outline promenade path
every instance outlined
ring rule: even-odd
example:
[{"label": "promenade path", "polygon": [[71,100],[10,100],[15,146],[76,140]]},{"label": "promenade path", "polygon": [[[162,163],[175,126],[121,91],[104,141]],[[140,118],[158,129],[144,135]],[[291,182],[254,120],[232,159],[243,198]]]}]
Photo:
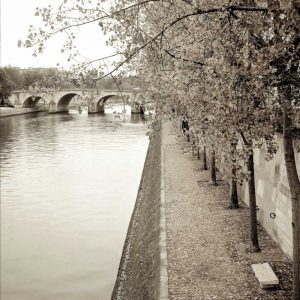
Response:
[{"label": "promenade path", "polygon": [[[259,253],[248,253],[248,208],[244,205],[238,210],[229,210],[229,187],[221,181],[218,187],[209,185],[209,171],[200,170],[201,162],[191,152],[191,146],[169,120],[163,124],[162,142],[164,157],[164,170],[163,174],[165,181],[168,267],[169,287],[169,299],[203,299],[207,300],[212,299],[291,299],[291,262],[259,225],[259,233],[260,245],[263,250]],[[260,262],[269,262],[281,282],[279,288],[274,290],[262,290],[251,268],[251,264]]]}]

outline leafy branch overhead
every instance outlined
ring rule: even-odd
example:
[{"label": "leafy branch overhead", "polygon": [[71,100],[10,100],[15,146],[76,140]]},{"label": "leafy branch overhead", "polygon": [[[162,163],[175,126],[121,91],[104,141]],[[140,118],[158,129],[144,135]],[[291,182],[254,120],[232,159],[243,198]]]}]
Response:
[{"label": "leafy branch overhead", "polygon": [[[95,7],[85,7],[86,2],[90,5],[92,1],[77,1],[75,8],[72,2],[72,7],[68,7],[68,1],[64,1],[56,10],[50,6],[46,8],[36,8],[35,16],[41,17],[44,23],[44,28],[35,29],[30,25],[28,37],[24,42],[19,41],[18,46],[35,47],[34,56],[43,52],[47,40],[58,33],[66,33],[66,42],[61,50],[62,53],[73,50],[77,47],[73,43],[76,37],[76,33],[70,30],[92,23],[97,23],[103,29],[104,33],[112,32],[114,28],[105,25],[104,21],[109,19],[108,23],[112,20],[117,20],[123,17],[124,13],[132,13],[133,10],[144,8],[156,2],[160,5],[162,4],[169,3],[169,1],[149,0],[139,2],[120,8],[121,5],[117,5],[108,9],[101,8],[103,2],[96,2]],[[133,52],[121,53],[118,52],[113,55],[124,55],[125,59],[111,72],[113,73],[126,62],[128,62],[138,51],[143,49],[163,35],[166,30],[179,22],[192,16],[197,16],[208,14],[221,12],[231,14],[235,11],[256,11],[265,12],[266,8],[249,7],[229,5],[231,6],[211,8],[204,10],[192,7],[187,14],[184,14],[171,22],[154,37]],[[70,55],[68,61],[75,60],[80,54],[76,51]],[[137,32],[141,35],[146,32],[137,26]],[[105,58],[100,58],[92,61],[102,61]],[[112,44],[115,38],[111,36],[110,41]],[[171,54],[167,49],[166,53]],[[91,62],[81,64],[86,65]]]}]

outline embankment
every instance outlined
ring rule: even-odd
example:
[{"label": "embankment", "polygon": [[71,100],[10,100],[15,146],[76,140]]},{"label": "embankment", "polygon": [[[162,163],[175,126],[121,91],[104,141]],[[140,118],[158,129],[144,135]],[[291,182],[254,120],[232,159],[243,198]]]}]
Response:
[{"label": "embankment", "polygon": [[48,109],[43,107],[41,108],[15,108],[5,107],[1,107],[0,110],[0,118],[3,117],[13,116],[25,114],[37,112],[43,112],[48,110]]},{"label": "embankment", "polygon": [[136,202],[129,226],[118,273],[117,279],[112,296],[112,300],[131,299],[141,299],[145,300],[150,299],[159,299],[161,295],[161,228],[160,224],[161,220],[161,130],[159,128],[155,130],[155,136],[152,136],[150,142],[145,162]]}]

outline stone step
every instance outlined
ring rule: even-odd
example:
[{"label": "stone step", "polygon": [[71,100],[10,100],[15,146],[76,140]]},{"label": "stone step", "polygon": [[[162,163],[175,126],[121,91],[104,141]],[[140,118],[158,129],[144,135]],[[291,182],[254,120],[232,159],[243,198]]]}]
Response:
[{"label": "stone step", "polygon": [[279,286],[279,281],[277,277],[269,264],[270,263],[264,263],[262,264],[253,264],[251,265],[256,277],[257,277],[260,284],[261,288],[272,288],[277,286],[278,284]]}]

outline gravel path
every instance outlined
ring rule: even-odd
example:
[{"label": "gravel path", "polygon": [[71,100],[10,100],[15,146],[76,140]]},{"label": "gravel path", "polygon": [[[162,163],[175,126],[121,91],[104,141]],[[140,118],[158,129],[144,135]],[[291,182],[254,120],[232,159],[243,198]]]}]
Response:
[{"label": "gravel path", "polygon": [[[209,172],[200,170],[201,162],[191,154],[191,147],[169,121],[163,124],[163,142],[165,162],[166,206],[169,291],[169,298],[178,300],[185,299],[291,299],[291,262],[269,237],[263,229],[259,226],[260,245],[263,251],[254,254],[248,253],[248,210],[244,204],[239,210],[228,210],[229,189],[227,185],[221,182],[217,188],[208,184]],[[251,263],[268,261],[280,280],[280,287],[274,290],[261,290],[251,268]]]}]

